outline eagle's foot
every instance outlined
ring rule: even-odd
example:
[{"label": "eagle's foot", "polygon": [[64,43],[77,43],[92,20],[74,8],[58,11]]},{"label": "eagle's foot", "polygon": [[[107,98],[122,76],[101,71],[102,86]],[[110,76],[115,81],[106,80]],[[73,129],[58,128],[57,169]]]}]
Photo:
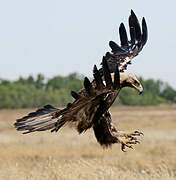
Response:
[{"label": "eagle's foot", "polygon": [[134,136],[139,136],[144,135],[143,133],[138,131],[135,131],[131,133],[122,133],[121,136],[122,137],[126,139],[120,140],[121,145],[121,149],[123,152],[127,152],[125,150],[126,147],[129,148],[133,149],[132,145],[135,144],[140,144],[140,143],[137,138],[137,137]]}]

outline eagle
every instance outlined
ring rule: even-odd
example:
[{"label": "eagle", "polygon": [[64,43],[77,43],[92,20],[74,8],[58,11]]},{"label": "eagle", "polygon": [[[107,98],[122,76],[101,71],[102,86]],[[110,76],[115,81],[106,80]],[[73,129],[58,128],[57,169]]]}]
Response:
[{"label": "eagle", "polygon": [[132,9],[129,18],[129,30],[131,39],[128,41],[127,33],[124,25],[122,22],[119,28],[120,40],[121,44],[119,45],[112,41],[108,42],[112,52],[108,52],[103,56],[101,64],[102,67],[98,70],[96,65],[94,65],[93,72],[93,76],[94,78],[92,82],[85,76],[83,84],[84,88],[78,92],[71,91],[71,95],[74,99],[73,103],[68,103],[66,107],[62,109],[55,108],[51,105],[47,105],[35,111],[28,114],[28,115],[16,120],[14,124],[15,128],[19,131],[23,131],[23,134],[26,134],[38,131],[42,131],[51,130],[51,132],[56,132],[65,125],[72,123],[80,134],[84,132],[88,129],[93,128],[95,136],[99,144],[104,147],[109,147],[115,143],[121,143],[121,150],[124,151],[126,147],[133,148],[133,145],[139,143],[137,137],[144,134],[142,132],[136,131],[128,133],[117,130],[113,123],[109,109],[117,97],[121,89],[125,87],[130,87],[136,89],[140,94],[143,92],[143,88],[137,77],[132,73],[123,72],[127,69],[127,64],[131,64],[131,60],[142,50],[147,41],[148,35],[145,18],[142,19],[142,30],[135,14]]}]

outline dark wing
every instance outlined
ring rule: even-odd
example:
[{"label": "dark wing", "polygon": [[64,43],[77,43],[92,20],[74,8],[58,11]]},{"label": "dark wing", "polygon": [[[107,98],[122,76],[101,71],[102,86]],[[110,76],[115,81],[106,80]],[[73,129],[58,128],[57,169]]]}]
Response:
[{"label": "dark wing", "polygon": [[[68,117],[68,121],[76,122],[77,124],[77,129],[79,133],[81,133],[85,131],[89,128],[94,124],[94,117],[101,103],[105,101],[109,94],[113,94],[115,92],[119,92],[120,88],[120,79],[118,67],[117,66],[114,78],[114,83],[112,80],[108,65],[106,60],[103,60],[103,71],[105,82],[105,84],[103,81],[100,73],[95,64],[93,71],[94,81],[95,82],[91,83],[88,78],[85,78],[84,83],[84,90],[82,91],[78,94],[76,92],[72,93],[72,95],[75,99],[74,103],[73,103],[69,105],[69,109],[63,114],[63,119]],[[51,131],[56,131],[61,127],[60,124],[60,119],[57,123],[56,127]]]},{"label": "dark wing", "polygon": [[117,72],[115,74],[116,79],[113,83],[110,73],[106,60],[103,60],[103,70],[105,81],[105,85],[98,70],[95,65],[93,73],[95,81],[92,84],[86,76],[84,82],[84,91],[79,93],[72,91],[71,94],[75,100],[73,103],[69,103],[65,109],[59,109],[55,108],[50,105],[44,106],[43,108],[39,109],[35,112],[33,112],[24,117],[20,119],[16,120],[15,126],[18,131],[23,131],[24,134],[33,132],[38,131],[44,131],[46,130],[57,131],[67,122],[72,122],[77,124],[77,129],[79,133],[85,131],[92,126],[92,121],[97,109],[102,101],[104,101],[109,93],[116,91],[119,87],[120,81],[118,68],[116,68]]},{"label": "dark wing", "polygon": [[[86,120],[88,121],[92,117],[95,112],[95,108],[99,103],[99,101],[105,97],[109,90],[103,89],[100,93],[99,91],[95,94],[96,92],[89,80],[88,78],[85,78],[84,83],[85,91],[86,91],[85,95],[79,94],[73,91],[71,93],[72,97],[76,100],[72,103],[70,103],[63,109],[58,109],[50,105],[47,105],[42,108],[37,110],[36,112],[32,112],[23,118],[17,119],[14,125],[17,130],[19,131],[23,131],[23,134],[32,133],[30,132],[40,131],[51,130],[51,132],[56,131],[57,131],[67,122],[73,122],[77,121],[78,127],[78,131],[81,132],[86,129],[88,125],[87,124]],[[80,123],[83,123],[82,127],[81,127]],[[83,128],[83,130],[79,129]],[[81,112],[82,110],[82,113],[78,113]]]},{"label": "dark wing", "polygon": [[114,72],[115,72],[115,68],[118,63],[119,71],[121,72],[125,72],[123,71],[127,69],[128,64],[131,64],[131,60],[136,56],[139,54],[139,53],[143,48],[146,43],[148,38],[148,34],[147,25],[144,17],[142,20],[142,28],[141,28],[138,20],[133,10],[131,10],[131,14],[129,17],[129,26],[130,36],[130,40],[128,39],[126,29],[123,23],[122,22],[119,28],[120,42],[121,42],[120,45],[119,45],[113,41],[111,41],[110,40],[109,45],[111,49],[111,52],[107,52],[105,56],[106,61],[107,60],[109,68],[111,73]]},{"label": "dark wing", "polygon": [[[129,17],[129,25],[130,37],[131,39],[129,41],[127,34],[126,29],[123,23],[122,22],[119,28],[120,40],[120,45],[119,45],[112,41],[108,42],[111,49],[111,53],[107,52],[105,56],[103,57],[103,61],[107,61],[110,73],[117,72],[116,70],[117,64],[120,72],[125,72],[123,71],[127,69],[128,64],[131,64],[131,60],[136,56],[139,54],[139,53],[143,48],[147,41],[148,35],[146,22],[144,17],[142,20],[142,30],[141,28],[138,20],[134,12],[131,9],[131,14]],[[101,102],[99,107],[96,112],[93,120],[94,124],[93,127],[95,136],[96,136],[98,142],[103,146],[107,147],[113,144],[114,143],[118,142],[117,136],[114,135],[117,131],[115,127],[112,122],[111,116],[108,110],[111,106],[115,100],[120,90],[119,88],[118,90],[108,94],[106,98]],[[103,69],[100,69],[100,72],[102,76],[103,74]],[[120,83],[118,86],[120,87]]]}]

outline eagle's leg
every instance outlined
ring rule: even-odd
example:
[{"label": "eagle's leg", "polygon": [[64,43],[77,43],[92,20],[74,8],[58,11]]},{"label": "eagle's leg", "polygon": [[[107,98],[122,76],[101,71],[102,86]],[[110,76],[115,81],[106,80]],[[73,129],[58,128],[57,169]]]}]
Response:
[{"label": "eagle's leg", "polygon": [[118,131],[115,133],[113,133],[117,138],[119,142],[120,144],[121,142],[121,150],[125,152],[125,147],[127,147],[133,149],[132,144],[140,144],[140,143],[135,136],[140,136],[145,134],[141,133],[143,132],[135,131],[131,133],[126,133],[122,131]]}]

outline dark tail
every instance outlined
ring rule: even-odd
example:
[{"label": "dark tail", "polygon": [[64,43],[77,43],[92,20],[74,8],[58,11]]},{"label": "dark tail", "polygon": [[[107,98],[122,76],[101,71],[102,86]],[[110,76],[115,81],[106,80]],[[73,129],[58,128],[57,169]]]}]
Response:
[{"label": "dark tail", "polygon": [[[51,130],[56,128],[56,124],[60,123],[56,121],[60,120],[59,119],[61,115],[60,110],[50,105],[47,105],[42,108],[37,110],[36,112],[32,112],[30,113],[26,116],[20,119],[17,119],[14,125],[17,130],[20,131],[24,131],[23,134],[25,134],[37,131],[42,131]],[[63,126],[63,123],[62,124]]]}]

